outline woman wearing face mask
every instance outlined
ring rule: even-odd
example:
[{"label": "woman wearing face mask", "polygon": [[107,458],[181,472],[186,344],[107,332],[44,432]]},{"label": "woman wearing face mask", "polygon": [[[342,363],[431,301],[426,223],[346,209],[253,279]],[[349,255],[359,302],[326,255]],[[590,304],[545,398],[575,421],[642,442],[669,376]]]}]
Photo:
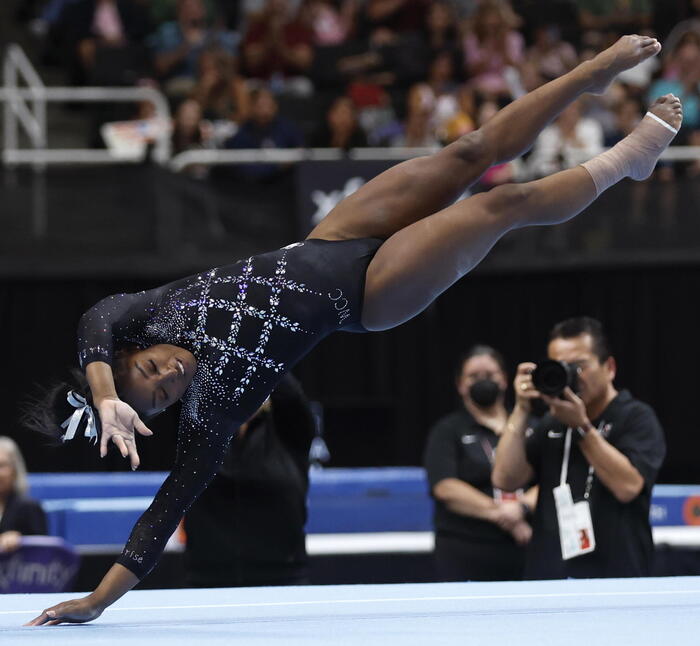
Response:
[{"label": "woman wearing face mask", "polygon": [[461,400],[459,409],[438,421],[429,434],[424,460],[432,495],[435,500],[435,560],[439,579],[449,581],[477,580],[484,581],[521,579],[524,560],[524,545],[530,540],[531,530],[527,517],[536,500],[536,492],[507,494],[494,489],[491,484],[493,457],[500,435],[509,415],[504,400],[508,382],[503,357],[496,349],[478,344],[463,356],[456,373],[456,388]]}]

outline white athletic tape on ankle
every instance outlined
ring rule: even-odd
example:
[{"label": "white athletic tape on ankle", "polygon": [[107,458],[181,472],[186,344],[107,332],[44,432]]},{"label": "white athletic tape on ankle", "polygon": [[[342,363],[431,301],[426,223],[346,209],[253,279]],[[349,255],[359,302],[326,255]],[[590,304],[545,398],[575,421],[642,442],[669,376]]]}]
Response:
[{"label": "white athletic tape on ankle", "polygon": [[654,114],[648,111],[645,116],[651,117],[653,119],[668,129],[675,134],[677,134],[678,130],[665,121]]}]

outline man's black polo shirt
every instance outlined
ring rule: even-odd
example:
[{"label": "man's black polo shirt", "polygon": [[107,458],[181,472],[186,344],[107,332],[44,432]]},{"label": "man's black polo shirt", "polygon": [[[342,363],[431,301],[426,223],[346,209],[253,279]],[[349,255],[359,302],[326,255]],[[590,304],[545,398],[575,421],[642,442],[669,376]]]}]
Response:
[{"label": "man's black polo shirt", "polygon": [[[466,409],[462,408],[438,421],[430,431],[426,447],[424,462],[431,490],[440,481],[447,478],[456,478],[469,484],[488,496],[493,497],[494,493],[491,481],[492,464],[487,453],[492,451],[497,445],[498,437],[493,431],[477,422]],[[513,538],[494,524],[484,520],[451,512],[441,501],[435,500],[434,522],[436,532],[459,537],[471,541],[494,543],[499,540],[513,545]]]},{"label": "man's black polo shirt", "polygon": [[[534,469],[540,490],[533,526],[533,538],[528,548],[525,577],[530,579],[649,576],[651,569],[653,543],[649,519],[649,512],[652,488],[665,455],[665,442],[662,428],[652,408],[634,398],[624,389],[608,406],[600,417],[591,423],[602,431],[607,441],[625,455],[644,478],[644,487],[639,496],[629,503],[620,503],[594,474],[589,500],[597,546],[594,552],[565,561],[561,557],[559,534],[552,491],[560,482],[566,427],[548,414],[542,419],[526,441],[527,459]],[[568,472],[568,481],[575,502],[583,499],[589,466],[577,443],[573,440]]]}]

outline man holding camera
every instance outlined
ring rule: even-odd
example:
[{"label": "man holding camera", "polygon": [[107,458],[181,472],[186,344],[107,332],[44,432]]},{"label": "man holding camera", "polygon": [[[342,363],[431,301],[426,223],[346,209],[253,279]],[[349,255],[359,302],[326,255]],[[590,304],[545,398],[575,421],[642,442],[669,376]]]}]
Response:
[{"label": "man holding camera", "polygon": [[[618,392],[613,384],[617,365],[610,353],[601,324],[593,318],[581,317],[564,321],[553,328],[548,347],[549,361],[542,364],[524,363],[519,365],[515,382],[516,404],[499,444],[492,476],[494,486],[512,491],[534,481],[540,488],[526,564],[525,577],[531,579],[650,576],[653,547],[649,515],[652,488],[665,454],[665,443],[662,429],[653,410],[624,390]],[[527,424],[533,400],[540,398],[549,406],[549,413],[531,430]]]}]

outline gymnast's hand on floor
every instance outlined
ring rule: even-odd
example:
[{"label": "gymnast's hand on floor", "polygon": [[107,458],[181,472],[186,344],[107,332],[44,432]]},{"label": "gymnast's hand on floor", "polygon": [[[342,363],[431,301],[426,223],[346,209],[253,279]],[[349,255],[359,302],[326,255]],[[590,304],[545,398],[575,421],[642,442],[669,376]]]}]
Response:
[{"label": "gymnast's hand on floor", "polygon": [[118,399],[103,399],[98,405],[101,425],[100,456],[104,457],[107,453],[109,442],[113,442],[117,447],[124,458],[129,457],[132,470],[138,469],[140,462],[136,446],[135,436],[137,432],[142,435],[147,436],[153,435],[152,431],[142,422],[134,409],[126,403]]},{"label": "gymnast's hand on floor", "polygon": [[56,625],[62,623],[81,623],[93,620],[100,616],[103,612],[104,608],[95,604],[89,596],[83,598],[64,602],[44,610],[39,616],[23,625],[29,626]]}]

